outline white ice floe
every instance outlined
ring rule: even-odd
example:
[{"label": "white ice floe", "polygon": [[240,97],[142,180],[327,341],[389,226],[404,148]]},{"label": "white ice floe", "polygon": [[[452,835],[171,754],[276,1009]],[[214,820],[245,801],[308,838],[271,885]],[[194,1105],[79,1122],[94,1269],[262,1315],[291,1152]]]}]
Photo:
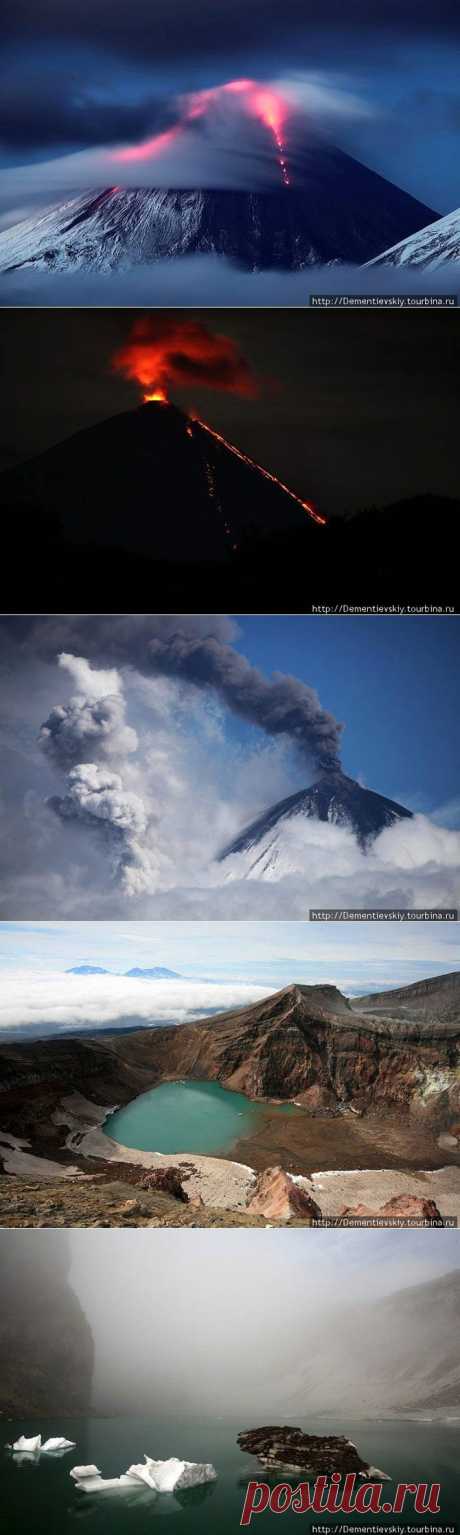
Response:
[{"label": "white ice floe", "polygon": [[78,1482],[82,1479],[92,1477],[97,1477],[101,1475],[99,1470],[93,1463],[85,1466],[77,1466],[72,1468],[69,1473],[71,1478]]},{"label": "white ice floe", "polygon": [[133,1465],[128,1468],[128,1474],[133,1475],[156,1491],[161,1492],[171,1492],[216,1480],[217,1474],[214,1467],[209,1463],[192,1463],[172,1457],[166,1460],[156,1461],[145,1455],[145,1464]]},{"label": "white ice floe", "polygon": [[102,1491],[128,1486],[132,1488],[135,1484],[135,1479],[127,1474],[114,1478],[103,1478],[99,1468],[93,1464],[76,1466],[71,1469],[69,1474],[80,1490],[85,1492]]},{"label": "white ice floe", "polygon": [[155,1493],[169,1493],[216,1480],[217,1474],[211,1463],[191,1463],[171,1456],[168,1460],[156,1461],[145,1455],[143,1463],[132,1464],[125,1473],[117,1478],[104,1479],[97,1467],[92,1465],[72,1468],[70,1475],[80,1490],[90,1493],[129,1487],[146,1486]]},{"label": "white ice floe", "polygon": [[41,1450],[42,1447],[41,1434],[28,1438],[22,1435],[11,1445],[7,1447],[10,1448],[15,1452],[20,1452],[25,1451],[30,1453],[34,1453]]},{"label": "white ice floe", "polygon": [[41,1433],[37,1435],[29,1438],[22,1435],[9,1447],[15,1452],[21,1452],[36,1453],[62,1451],[75,1447],[75,1442],[59,1436],[49,1438],[42,1443]]},{"label": "white ice floe", "polygon": [[65,1450],[75,1447],[76,1442],[62,1437],[50,1437],[42,1446],[42,1451],[49,1452]]}]

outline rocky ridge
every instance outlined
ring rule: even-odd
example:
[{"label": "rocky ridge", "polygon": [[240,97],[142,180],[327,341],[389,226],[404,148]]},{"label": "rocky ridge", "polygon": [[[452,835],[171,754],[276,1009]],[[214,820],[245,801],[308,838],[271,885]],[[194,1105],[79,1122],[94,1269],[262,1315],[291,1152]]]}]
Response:
[{"label": "rocky ridge", "polygon": [[393,1108],[419,1115],[455,1136],[460,1118],[460,973],[350,1002],[334,985],[314,986],[292,984],[254,1004],[190,1024],[90,1037],[0,1045],[0,1122],[3,1131],[30,1135],[33,1142],[46,1141],[48,1155],[63,1146],[64,1136],[57,1109],[63,1093],[79,1092],[91,1102],[109,1106],[126,1102],[160,1082],[179,1079],[214,1080],[253,1099],[295,1101],[312,1115],[319,1110],[335,1114],[352,1110],[360,1114]]}]

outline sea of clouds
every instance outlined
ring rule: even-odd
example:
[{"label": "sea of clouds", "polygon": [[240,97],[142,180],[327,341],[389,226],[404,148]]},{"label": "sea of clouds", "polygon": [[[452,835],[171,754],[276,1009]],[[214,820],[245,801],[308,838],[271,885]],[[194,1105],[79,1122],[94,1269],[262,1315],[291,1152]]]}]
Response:
[{"label": "sea of clouds", "polygon": [[159,980],[113,975],[78,975],[56,971],[26,971],[19,969],[3,973],[0,1001],[0,1037],[20,1035],[29,1038],[86,1030],[92,1033],[113,1027],[183,1024],[211,1014],[249,1005],[270,993],[271,988],[237,982],[211,982],[192,980]]},{"label": "sea of clouds", "polygon": [[67,272],[37,271],[30,267],[0,276],[0,306],[136,306],[259,307],[303,307],[310,304],[312,295],[359,296],[380,296],[383,301],[404,297],[408,300],[431,295],[459,295],[460,279],[458,262],[447,262],[433,269],[365,268],[343,265],[307,268],[299,272],[268,270],[249,272],[240,269],[225,257],[196,255],[100,273],[71,270]]}]

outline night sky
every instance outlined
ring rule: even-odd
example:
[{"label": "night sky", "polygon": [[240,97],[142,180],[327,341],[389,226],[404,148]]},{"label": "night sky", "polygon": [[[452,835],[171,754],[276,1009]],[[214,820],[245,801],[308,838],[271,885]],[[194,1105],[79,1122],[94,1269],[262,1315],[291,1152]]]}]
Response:
[{"label": "night sky", "polygon": [[[326,513],[371,504],[385,504],[426,491],[459,496],[457,402],[460,336],[448,313],[313,314],[309,311],[215,310],[193,312],[200,323],[231,338],[257,381],[254,397],[191,385],[171,388],[171,399],[184,408],[195,408],[202,418],[297,491],[314,498]],[[3,310],[0,321],[2,368],[0,466],[9,468],[78,430],[138,404],[142,395],[136,384],[111,371],[111,356],[130,336],[137,311],[103,310]],[[164,320],[175,311],[159,311]]]},{"label": "night sky", "polygon": [[[343,148],[441,213],[459,204],[458,147],[460,128],[460,13],[454,0],[378,0],[371,8],[366,0],[299,0],[244,0],[133,0],[65,0],[5,0],[3,30],[4,78],[0,80],[0,151],[4,174],[0,192],[0,208],[6,223],[38,199],[49,200],[59,183],[58,161],[62,161],[62,187],[93,184],[106,171],[105,180],[134,184],[140,168],[126,165],[110,176],[110,151],[121,145],[133,145],[172,126],[180,114],[180,98],[191,92],[213,89],[242,76],[284,86],[303,105],[305,132],[319,128]],[[183,134],[170,162],[157,155],[140,175],[153,183],[198,184],[208,165],[209,139],[219,134],[223,123],[215,116]],[[219,162],[222,184],[247,185],[254,171],[254,145],[239,133],[233,141],[224,134]]]}]

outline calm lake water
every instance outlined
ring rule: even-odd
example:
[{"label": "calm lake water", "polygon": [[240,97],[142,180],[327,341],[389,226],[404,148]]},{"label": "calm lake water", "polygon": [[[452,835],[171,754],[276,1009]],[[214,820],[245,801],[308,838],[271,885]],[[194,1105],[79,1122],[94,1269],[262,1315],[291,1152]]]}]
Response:
[{"label": "calm lake water", "polygon": [[[243,1502],[248,1480],[265,1476],[255,1458],[240,1452],[235,1440],[239,1428],[250,1427],[243,1414],[239,1425],[215,1421],[211,1424],[136,1418],[2,1422],[0,1426],[1,1504],[5,1535],[65,1535],[81,1528],[82,1535],[149,1535],[164,1535],[238,1535]],[[457,1520],[460,1506],[459,1425],[399,1422],[303,1421],[289,1415],[288,1421],[298,1422],[305,1431],[321,1433],[346,1433],[353,1439],[362,1455],[388,1473],[396,1481],[441,1481],[441,1515],[418,1516],[409,1510],[405,1515],[374,1515],[375,1524],[415,1529],[429,1523],[445,1530]],[[104,1475],[116,1476],[134,1461],[142,1460],[144,1452],[163,1459],[174,1453],[185,1459],[213,1461],[218,1474],[218,1482],[177,1495],[156,1495],[147,1489],[95,1495],[78,1493],[69,1477],[69,1469],[76,1464],[95,1462]],[[20,1462],[3,1448],[7,1440],[40,1430],[43,1436],[63,1433],[76,1439],[76,1449],[60,1458],[44,1457]],[[313,1523],[341,1524],[346,1528],[346,1516],[285,1513],[281,1529],[310,1531]],[[249,1527],[260,1535],[279,1526],[278,1515],[265,1513],[254,1519]],[[373,1525],[373,1516],[351,1514],[348,1521],[351,1525]],[[288,1478],[297,1486],[299,1478]],[[388,1483],[387,1497],[393,1491]]]},{"label": "calm lake water", "polygon": [[227,1091],[216,1082],[170,1082],[161,1084],[115,1112],[104,1124],[105,1133],[126,1146],[143,1150],[165,1152],[191,1152],[209,1154],[230,1150],[237,1140],[247,1135],[257,1126],[265,1112],[264,1106],[250,1101],[243,1095]]}]

